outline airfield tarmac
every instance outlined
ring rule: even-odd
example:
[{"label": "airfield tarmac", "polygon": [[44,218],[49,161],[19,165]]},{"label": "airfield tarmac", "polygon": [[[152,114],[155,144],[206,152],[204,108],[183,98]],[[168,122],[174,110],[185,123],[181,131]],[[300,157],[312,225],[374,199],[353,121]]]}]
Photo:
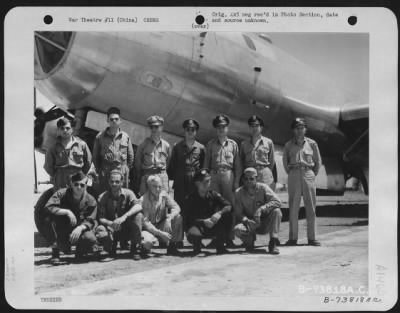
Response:
[{"label": "airfield tarmac", "polygon": [[[264,296],[299,295],[301,288],[312,288],[317,285],[332,286],[344,285],[355,289],[361,286],[367,288],[368,278],[368,206],[366,202],[359,204],[350,203],[318,206],[318,239],[323,243],[321,247],[306,246],[306,222],[304,218],[299,221],[299,245],[294,247],[279,246],[280,254],[276,256],[266,253],[269,237],[257,235],[256,248],[253,253],[244,252],[244,248],[230,249],[228,254],[216,256],[214,249],[203,249],[203,253],[197,256],[191,256],[191,245],[186,240],[179,256],[167,256],[165,248],[154,248],[149,259],[137,261],[130,260],[128,250],[118,252],[117,258],[109,262],[103,262],[108,259],[105,253],[98,258],[91,257],[79,262],[75,261],[73,255],[61,255],[66,264],[52,266],[49,262],[51,252],[39,234],[35,233],[35,252],[34,263],[35,293],[45,296],[88,295],[108,295],[167,296],[171,295],[194,296],[238,296],[245,295]],[[284,243],[288,238],[287,208],[283,208],[284,215],[281,230],[280,242]],[[240,241],[235,238],[235,243],[239,245]],[[210,240],[202,240],[206,245]],[[309,295],[316,291],[308,290]]]}]

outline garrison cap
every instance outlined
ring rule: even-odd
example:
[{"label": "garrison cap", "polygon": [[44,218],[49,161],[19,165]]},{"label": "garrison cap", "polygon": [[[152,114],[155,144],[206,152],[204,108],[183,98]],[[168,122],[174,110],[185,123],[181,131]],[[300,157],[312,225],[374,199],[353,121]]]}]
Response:
[{"label": "garrison cap", "polygon": [[294,119],[291,124],[291,128],[293,129],[298,127],[301,126],[307,127],[305,120],[302,118],[297,117],[297,118]]},{"label": "garrison cap", "polygon": [[226,126],[230,124],[230,120],[229,117],[223,114],[219,114],[221,115],[218,115],[214,118],[212,123],[213,123],[214,128],[218,127],[219,126],[224,125]]},{"label": "garrison cap", "polygon": [[251,126],[256,123],[258,123],[262,126],[264,126],[264,124],[263,120],[259,117],[255,115],[251,116],[248,120],[248,125]]},{"label": "garrison cap", "polygon": [[120,109],[116,107],[113,107],[109,108],[107,112],[107,116],[110,116],[112,114],[116,114],[120,115]]},{"label": "garrison cap", "polygon": [[74,174],[70,175],[70,179],[72,183],[79,181],[81,181],[88,177],[81,171],[80,171]]},{"label": "garrison cap", "polygon": [[195,174],[193,178],[194,182],[198,181],[202,181],[206,178],[207,178],[211,177],[209,169],[205,168],[201,168],[203,169],[198,170]]},{"label": "garrison cap", "polygon": [[59,128],[65,126],[67,124],[71,124],[71,127],[75,126],[74,120],[68,119],[67,117],[63,117],[58,120],[56,126],[57,124],[57,128]]},{"label": "garrison cap", "polygon": [[243,173],[244,173],[244,175],[248,174],[252,174],[256,176],[257,176],[257,171],[256,169],[252,167],[249,167],[245,169]]},{"label": "garrison cap", "polygon": [[156,126],[163,125],[164,123],[164,119],[162,117],[155,115],[154,116],[150,116],[147,120],[148,127],[149,126]]},{"label": "garrison cap", "polygon": [[198,131],[199,127],[199,123],[194,119],[190,119],[192,118],[185,120],[182,125],[183,128],[186,129],[188,127],[196,128]]}]

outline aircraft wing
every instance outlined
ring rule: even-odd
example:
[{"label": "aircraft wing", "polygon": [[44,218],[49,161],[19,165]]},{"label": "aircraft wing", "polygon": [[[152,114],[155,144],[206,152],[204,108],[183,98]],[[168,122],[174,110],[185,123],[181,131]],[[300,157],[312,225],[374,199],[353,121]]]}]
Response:
[{"label": "aircraft wing", "polygon": [[360,105],[354,106],[349,106],[342,109],[341,112],[341,120],[345,122],[349,121],[365,119],[368,119],[369,115],[369,104],[364,104]]}]

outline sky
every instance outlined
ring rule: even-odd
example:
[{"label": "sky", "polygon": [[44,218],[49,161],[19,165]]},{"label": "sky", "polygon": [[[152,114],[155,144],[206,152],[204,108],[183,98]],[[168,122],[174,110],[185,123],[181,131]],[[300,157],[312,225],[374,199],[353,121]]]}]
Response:
[{"label": "sky", "polygon": [[369,103],[369,35],[365,33],[267,33],[272,40],[273,44],[290,54],[300,61],[311,66],[316,70],[334,80],[342,88],[350,92],[355,102],[362,103]]}]

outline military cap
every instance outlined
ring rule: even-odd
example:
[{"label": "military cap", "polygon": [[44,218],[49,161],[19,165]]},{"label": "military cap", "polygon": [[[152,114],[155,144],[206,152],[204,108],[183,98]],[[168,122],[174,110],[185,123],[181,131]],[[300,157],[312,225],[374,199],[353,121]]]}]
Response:
[{"label": "military cap", "polygon": [[214,127],[217,127],[222,125],[226,125],[226,126],[230,124],[230,120],[229,117],[223,114],[219,114],[221,115],[217,115],[213,120],[213,122],[212,122]]},{"label": "military cap", "polygon": [[196,128],[198,131],[199,127],[199,123],[194,119],[188,119],[183,122],[182,126],[185,130],[188,127]]},{"label": "military cap", "polygon": [[162,117],[155,115],[154,116],[150,116],[147,120],[147,124],[150,126],[156,126],[163,125],[164,123],[164,119]]},{"label": "military cap", "polygon": [[116,114],[120,115],[120,109],[116,107],[113,107],[109,108],[107,112],[107,116],[110,116],[112,114]]},{"label": "military cap", "polygon": [[70,174],[70,179],[72,183],[79,181],[81,181],[88,177],[81,171],[80,171],[76,173],[75,173],[71,175]]},{"label": "military cap", "polygon": [[264,126],[264,124],[263,120],[259,117],[255,115],[251,116],[248,120],[248,125],[251,126],[256,123],[258,123],[262,126]]},{"label": "military cap", "polygon": [[244,173],[244,175],[248,174],[252,174],[256,176],[257,176],[257,171],[256,169],[252,167],[249,167],[245,169],[243,173]]},{"label": "military cap", "polygon": [[71,124],[71,127],[74,127],[75,125],[75,121],[67,118],[68,117],[64,117],[60,118],[57,122],[57,128],[59,128],[65,126],[67,124]]},{"label": "military cap", "polygon": [[206,178],[207,178],[211,177],[209,169],[205,168],[201,168],[203,169],[198,170],[195,174],[193,178],[194,181],[202,181]]},{"label": "military cap", "polygon": [[297,117],[297,118],[294,119],[291,124],[291,128],[293,129],[294,128],[298,128],[296,127],[302,126],[306,127],[307,126],[305,120],[302,118]]}]

